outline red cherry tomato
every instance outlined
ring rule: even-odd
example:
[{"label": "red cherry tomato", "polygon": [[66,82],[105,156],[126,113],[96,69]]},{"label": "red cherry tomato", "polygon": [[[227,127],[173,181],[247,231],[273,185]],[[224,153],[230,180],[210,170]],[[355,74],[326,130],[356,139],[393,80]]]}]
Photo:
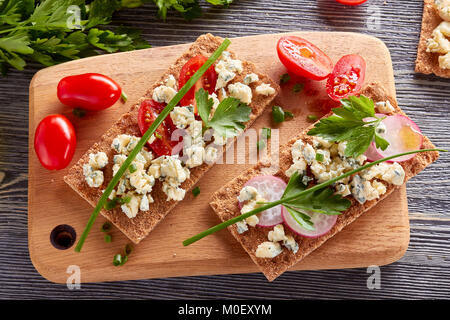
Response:
[{"label": "red cherry tomato", "polygon": [[365,61],[361,56],[354,54],[350,54],[342,57],[336,64],[331,75],[330,76],[327,81],[327,92],[330,98],[336,101],[346,98],[350,95],[355,95],[359,93],[364,82],[365,77],[366,65]]},{"label": "red cherry tomato", "polygon": [[348,5],[359,5],[367,1],[368,0],[336,0],[337,2]]},{"label": "red cherry tomato", "polygon": [[306,40],[296,36],[285,36],[280,38],[277,44],[277,52],[280,60],[287,69],[294,74],[313,80],[323,80],[330,74],[333,68],[333,64],[330,58],[315,45]]},{"label": "red cherry tomato", "polygon": [[[156,139],[153,143],[149,144],[150,148],[159,156],[166,155],[172,155],[172,152],[179,142],[179,139],[172,138],[173,133],[177,129],[169,115],[156,130],[154,134]],[[151,99],[146,99],[141,104],[138,113],[138,124],[142,135],[146,132],[149,127],[154,121],[162,110],[164,109],[165,105],[157,102]]]},{"label": "red cherry tomato", "polygon": [[34,148],[40,162],[46,169],[53,170],[59,170],[68,166],[73,156],[76,146],[76,136],[74,128],[70,121],[63,115],[56,114],[54,115],[50,115],[41,120],[36,129],[34,141]]},{"label": "red cherry tomato", "polygon": [[[194,113],[197,114],[197,108],[195,98],[195,92],[202,88],[212,94],[215,90],[217,79],[217,73],[212,65],[180,101],[179,105],[183,106],[194,105]],[[179,89],[185,85],[185,84],[192,76],[207,60],[207,58],[201,55],[197,55],[186,62],[186,64],[181,68],[178,84]]]},{"label": "red cherry tomato", "polygon": [[60,101],[65,105],[75,108],[79,108],[91,111],[99,111],[111,107],[120,97],[122,93],[121,87],[113,80],[105,75],[94,73],[87,73],[85,74],[76,75],[66,77],[60,80],[57,89],[57,95]]}]

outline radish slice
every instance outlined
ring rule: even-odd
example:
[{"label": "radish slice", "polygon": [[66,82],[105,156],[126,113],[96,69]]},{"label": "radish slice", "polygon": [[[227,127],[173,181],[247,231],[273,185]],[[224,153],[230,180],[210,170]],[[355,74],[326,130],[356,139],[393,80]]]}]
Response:
[{"label": "radish slice", "polygon": [[304,228],[299,224],[297,222],[287,210],[283,210],[283,219],[286,225],[294,232],[302,236],[309,238],[316,238],[321,236],[325,234],[330,231],[335,224],[337,220],[337,215],[328,215],[320,213],[307,213],[307,215],[311,217],[311,221],[313,222],[315,230],[308,230]]},{"label": "radish slice", "polygon": [[[264,175],[255,177],[248,181],[244,186],[251,186],[255,188],[261,196],[269,202],[277,201],[281,198],[287,185],[283,180],[277,177],[268,175]],[[265,227],[272,227],[279,224],[283,222],[282,212],[287,210],[280,205],[269,209],[262,212],[258,214],[259,220],[258,226]],[[242,208],[243,203],[239,203],[239,207]]]},{"label": "radish slice", "polygon": [[[400,153],[416,150],[420,149],[422,147],[423,137],[419,127],[410,119],[403,115],[393,115],[385,118],[382,122],[386,128],[386,132],[378,134],[388,141],[389,145],[386,150],[377,149],[375,142],[372,142],[365,154],[369,161],[373,161],[377,160]],[[414,154],[402,156],[391,160],[388,162],[401,162],[406,161],[414,157],[416,155]],[[377,114],[377,116],[385,116],[381,114]]]}]

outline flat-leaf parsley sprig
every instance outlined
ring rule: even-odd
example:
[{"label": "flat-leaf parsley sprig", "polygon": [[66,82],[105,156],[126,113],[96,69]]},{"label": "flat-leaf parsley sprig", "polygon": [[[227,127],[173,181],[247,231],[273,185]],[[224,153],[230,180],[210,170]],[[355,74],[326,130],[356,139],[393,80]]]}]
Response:
[{"label": "flat-leaf parsley sprig", "polygon": [[366,96],[362,95],[359,97],[351,96],[347,99],[341,99],[342,107],[332,109],[334,114],[326,118],[321,119],[314,128],[308,131],[308,135],[323,137],[327,141],[338,142],[347,141],[345,152],[345,157],[357,157],[365,152],[373,141],[375,141],[376,147],[385,150],[390,144],[378,134],[376,129],[385,117],[378,118],[375,114],[374,101]]},{"label": "flat-leaf parsley sprig", "polygon": [[197,104],[198,112],[205,125],[206,128],[212,128],[216,134],[222,137],[229,138],[239,135],[245,127],[244,123],[250,120],[250,116],[252,109],[246,104],[235,98],[229,97],[222,100],[217,107],[211,119],[210,116],[213,105],[213,100],[208,97],[208,92],[201,88],[200,90],[196,92],[195,96]]},{"label": "flat-leaf parsley sprig", "polygon": [[[318,196],[320,199],[320,193],[319,191],[345,178],[378,164],[401,156],[425,152],[447,152],[447,150],[439,149],[422,149],[394,155],[378,160],[366,164],[320,184],[315,185],[312,187],[304,189],[295,182],[296,187],[285,193],[280,200],[275,201],[264,204],[260,207],[243,214],[237,216],[202,232],[184,241],[182,245],[187,246],[209,235],[221,230],[238,222],[246,219],[261,212],[274,207],[278,205],[289,206],[296,208],[304,206],[304,199],[310,194],[318,192]],[[346,199],[335,198],[332,202],[322,206],[319,210],[324,210],[325,214],[331,214],[333,211],[341,213],[346,210],[348,203],[341,201]],[[299,175],[293,175],[288,184],[294,185],[294,181],[298,179]],[[291,203],[296,204],[296,207],[292,206]]]},{"label": "flat-leaf parsley sprig", "polygon": [[335,193],[331,187],[325,187],[314,192],[305,194],[305,195],[296,197],[292,200],[285,200],[288,198],[299,194],[307,189],[307,184],[304,180],[302,175],[296,172],[291,176],[281,199],[284,199],[283,205],[293,218],[298,223],[304,228],[308,230],[315,230],[314,226],[309,215],[304,212],[311,212],[332,215],[338,215],[349,208],[351,206],[351,202],[340,195]]}]

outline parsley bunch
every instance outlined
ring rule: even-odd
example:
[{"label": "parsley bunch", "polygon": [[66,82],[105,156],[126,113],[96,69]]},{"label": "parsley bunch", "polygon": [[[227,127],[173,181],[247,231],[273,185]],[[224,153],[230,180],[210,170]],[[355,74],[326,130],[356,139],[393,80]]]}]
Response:
[{"label": "parsley bunch", "polygon": [[[200,6],[199,0],[122,0],[122,4],[124,7],[133,8],[138,7],[148,2],[153,1],[157,6],[159,10],[158,14],[161,18],[165,20],[167,15],[167,11],[172,9],[177,11],[187,20],[191,20],[200,17],[202,13],[202,10]],[[206,0],[206,2],[215,6],[227,6],[233,2],[233,0]]]},{"label": "parsley bunch", "polygon": [[345,152],[346,157],[356,157],[364,153],[369,147],[373,140],[375,141],[376,147],[385,150],[390,144],[376,132],[378,126],[384,118],[379,118],[375,116],[374,103],[372,99],[362,95],[359,97],[351,96],[347,99],[341,99],[342,108],[332,108],[334,115],[322,119],[307,133],[308,135],[319,136],[329,141],[338,142],[347,141]]},{"label": "parsley bunch", "polygon": [[126,51],[150,47],[148,43],[141,38],[139,32],[121,27],[114,30],[108,30],[99,27],[110,23],[114,12],[122,8],[121,0],[96,0],[89,2],[85,0],[0,0],[0,70],[4,75],[10,67],[20,70],[24,69],[28,61],[33,61],[48,66],[105,52]]}]

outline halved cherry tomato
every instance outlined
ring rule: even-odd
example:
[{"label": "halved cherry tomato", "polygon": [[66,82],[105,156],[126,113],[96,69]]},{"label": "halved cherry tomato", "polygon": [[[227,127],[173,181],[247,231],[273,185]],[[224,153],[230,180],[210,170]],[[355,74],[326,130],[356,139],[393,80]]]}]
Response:
[{"label": "halved cherry tomato", "polygon": [[[166,155],[172,155],[172,152],[179,142],[180,141],[172,141],[172,135],[177,128],[173,123],[169,115],[156,130],[154,134],[156,139],[153,143],[149,144],[150,148],[159,156]],[[145,99],[141,104],[138,113],[138,124],[142,135],[144,134],[160,113],[164,108],[166,104],[159,103],[151,99]]]},{"label": "halved cherry tomato", "polygon": [[35,151],[41,164],[47,169],[52,170],[59,170],[67,167],[71,160],[75,151],[76,145],[76,136],[74,128],[70,121],[63,115],[56,114],[45,117],[38,125],[35,132],[34,145]]},{"label": "halved cherry tomato", "polygon": [[[181,100],[179,105],[182,106],[194,105],[194,113],[197,114],[197,108],[195,98],[195,92],[202,88],[212,94],[215,90],[217,79],[217,73],[212,65],[196,83],[186,94]],[[197,55],[186,62],[186,63],[181,69],[179,78],[178,83],[179,88],[183,87],[185,84],[192,76],[207,60],[207,58],[201,55]]]},{"label": "halved cherry tomato", "polygon": [[346,98],[350,95],[355,95],[359,93],[364,82],[365,77],[366,65],[365,60],[360,56],[356,54],[350,54],[342,57],[336,64],[327,82],[327,92],[330,98],[336,101]]},{"label": "halved cherry tomato", "polygon": [[348,5],[359,5],[367,1],[368,0],[336,0],[337,2]]},{"label": "halved cherry tomato", "polygon": [[296,36],[285,36],[280,38],[277,44],[277,52],[280,60],[287,69],[294,74],[313,80],[322,80],[328,77],[334,67],[331,59],[326,54],[313,44],[306,40]]},{"label": "halved cherry tomato", "polygon": [[66,77],[60,80],[57,89],[57,95],[60,101],[65,105],[75,108],[80,108],[85,110],[94,111],[102,110],[110,107],[121,97],[122,91],[121,87],[112,79],[104,75],[96,73],[88,73],[84,74],[76,75]]}]

